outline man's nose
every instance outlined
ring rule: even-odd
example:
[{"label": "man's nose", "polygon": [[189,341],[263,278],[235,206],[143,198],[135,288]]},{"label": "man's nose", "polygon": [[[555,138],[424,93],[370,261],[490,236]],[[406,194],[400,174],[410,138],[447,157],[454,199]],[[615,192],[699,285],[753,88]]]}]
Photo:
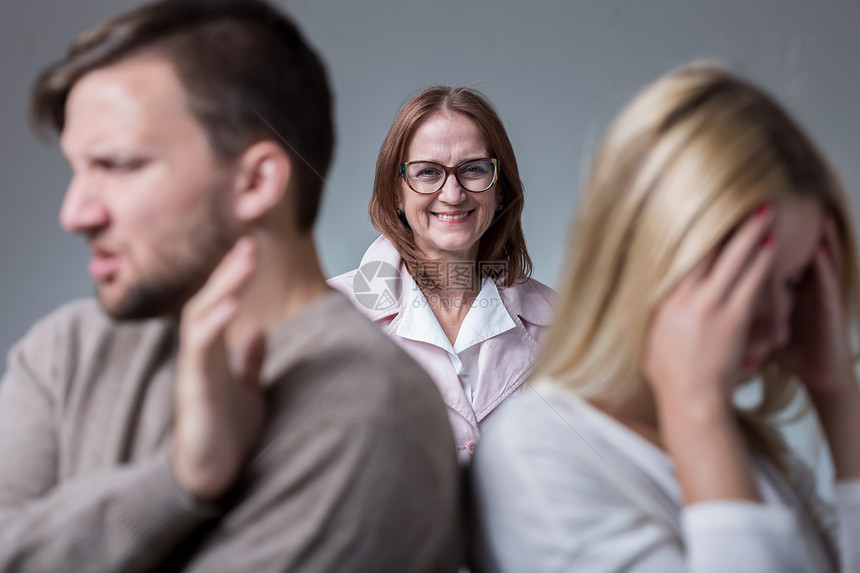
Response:
[{"label": "man's nose", "polygon": [[80,175],[75,175],[71,179],[64,196],[59,215],[60,226],[67,232],[73,234],[85,234],[96,230],[106,225],[108,220],[108,213],[100,198],[94,182]]}]

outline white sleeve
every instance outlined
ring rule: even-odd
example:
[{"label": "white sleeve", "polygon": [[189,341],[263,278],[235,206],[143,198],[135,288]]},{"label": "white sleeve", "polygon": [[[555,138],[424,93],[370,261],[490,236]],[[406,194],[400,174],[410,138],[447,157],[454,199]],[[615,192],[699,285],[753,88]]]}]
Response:
[{"label": "white sleeve", "polygon": [[[717,573],[751,571],[758,573],[818,572],[817,563],[809,555],[799,514],[791,508],[759,503],[725,501],[693,504],[680,510],[680,531],[676,531],[652,510],[655,500],[645,499],[647,488],[630,480],[631,487],[618,487],[630,473],[606,460],[625,459],[624,452],[606,452],[613,444],[594,437],[594,428],[586,428],[580,420],[563,419],[558,410],[536,400],[515,403],[503,404],[485,431],[473,460],[472,479],[476,510],[475,554],[479,564],[492,572],[576,572],[585,571],[647,573]],[[856,502],[853,517],[857,524]]]},{"label": "white sleeve", "polygon": [[685,507],[682,512],[682,525],[687,551],[687,569],[696,573],[713,573],[737,571],[752,571],[764,573],[818,573],[817,564],[811,560],[810,555],[798,514],[791,507],[745,501],[717,501],[696,503]]},{"label": "white sleeve", "polygon": [[683,554],[672,533],[647,515],[607,483],[591,464],[590,457],[595,456],[586,443],[548,408],[549,417],[524,412],[513,402],[511,412],[504,404],[486,427],[473,459],[472,480],[475,504],[475,557],[483,572],[538,572],[623,571],[639,573],[684,571]]},{"label": "white sleeve", "polygon": [[841,569],[844,573],[860,573],[860,479],[837,482],[835,488],[835,504],[838,527],[838,540]]},{"label": "white sleeve", "polygon": [[794,478],[794,489],[825,535],[824,541],[830,545],[832,551],[837,555],[839,562],[839,571],[846,573],[860,573],[860,479],[836,481],[834,489],[834,497],[832,503],[825,502],[818,494],[815,475],[805,463],[796,457],[789,460]]}]

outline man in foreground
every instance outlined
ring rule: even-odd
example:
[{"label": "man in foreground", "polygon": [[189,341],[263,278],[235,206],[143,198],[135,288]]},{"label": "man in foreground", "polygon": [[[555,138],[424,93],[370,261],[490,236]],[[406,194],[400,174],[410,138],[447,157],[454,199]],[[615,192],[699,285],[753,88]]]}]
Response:
[{"label": "man in foreground", "polygon": [[98,300],[70,304],[38,323],[12,351],[0,389],[0,570],[45,571],[443,571],[456,569],[456,467],[445,407],[427,375],[344,299],[326,286],[313,245],[312,228],[333,144],[330,95],[324,69],[291,21],[258,0],[168,0],[144,6],[81,35],[65,59],[42,73],[33,91],[33,114],[39,125],[56,128],[73,173],[59,216],[63,228],[87,240]]}]

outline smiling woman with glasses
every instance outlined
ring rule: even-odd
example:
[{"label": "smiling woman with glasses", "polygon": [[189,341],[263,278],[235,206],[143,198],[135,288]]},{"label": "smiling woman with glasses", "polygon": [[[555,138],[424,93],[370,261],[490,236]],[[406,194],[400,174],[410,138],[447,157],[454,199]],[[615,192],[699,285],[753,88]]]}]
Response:
[{"label": "smiling woman with glasses", "polygon": [[514,152],[500,118],[486,98],[474,90],[436,86],[420,92],[405,105],[392,125],[379,153],[370,210],[371,221],[383,235],[370,246],[357,269],[329,281],[348,296],[402,346],[432,375],[447,405],[460,462],[464,467],[470,462],[481,427],[493,409],[521,386],[533,367],[540,340],[552,316],[551,289],[530,278],[532,266],[526,247],[520,220],[523,207],[523,189]]}]

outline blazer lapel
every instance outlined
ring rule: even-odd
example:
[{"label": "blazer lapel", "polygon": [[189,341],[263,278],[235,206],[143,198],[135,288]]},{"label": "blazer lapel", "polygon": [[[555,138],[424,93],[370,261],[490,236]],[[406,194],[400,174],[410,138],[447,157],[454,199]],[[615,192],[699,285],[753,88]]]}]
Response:
[{"label": "blazer lapel", "polygon": [[478,427],[478,421],[472,406],[467,399],[451,360],[446,351],[432,344],[399,337],[395,334],[402,315],[398,314],[385,328],[386,332],[399,342],[404,349],[428,372],[436,384],[446,406],[461,416],[477,431]]},{"label": "blazer lapel", "polygon": [[528,333],[519,318],[514,316],[516,327],[484,342],[479,360],[479,380],[472,405],[478,422],[482,421],[489,413],[523,384],[533,368],[537,357],[537,344]]},{"label": "blazer lapel", "polygon": [[553,291],[535,280],[529,279],[522,283],[516,283],[511,287],[499,288],[499,294],[506,309],[517,327],[484,341],[479,362],[479,379],[475,398],[472,405],[479,423],[507,397],[520,388],[531,373],[538,357],[539,343],[526,328],[525,323],[538,326],[542,330],[551,323],[553,312],[551,302]]}]

